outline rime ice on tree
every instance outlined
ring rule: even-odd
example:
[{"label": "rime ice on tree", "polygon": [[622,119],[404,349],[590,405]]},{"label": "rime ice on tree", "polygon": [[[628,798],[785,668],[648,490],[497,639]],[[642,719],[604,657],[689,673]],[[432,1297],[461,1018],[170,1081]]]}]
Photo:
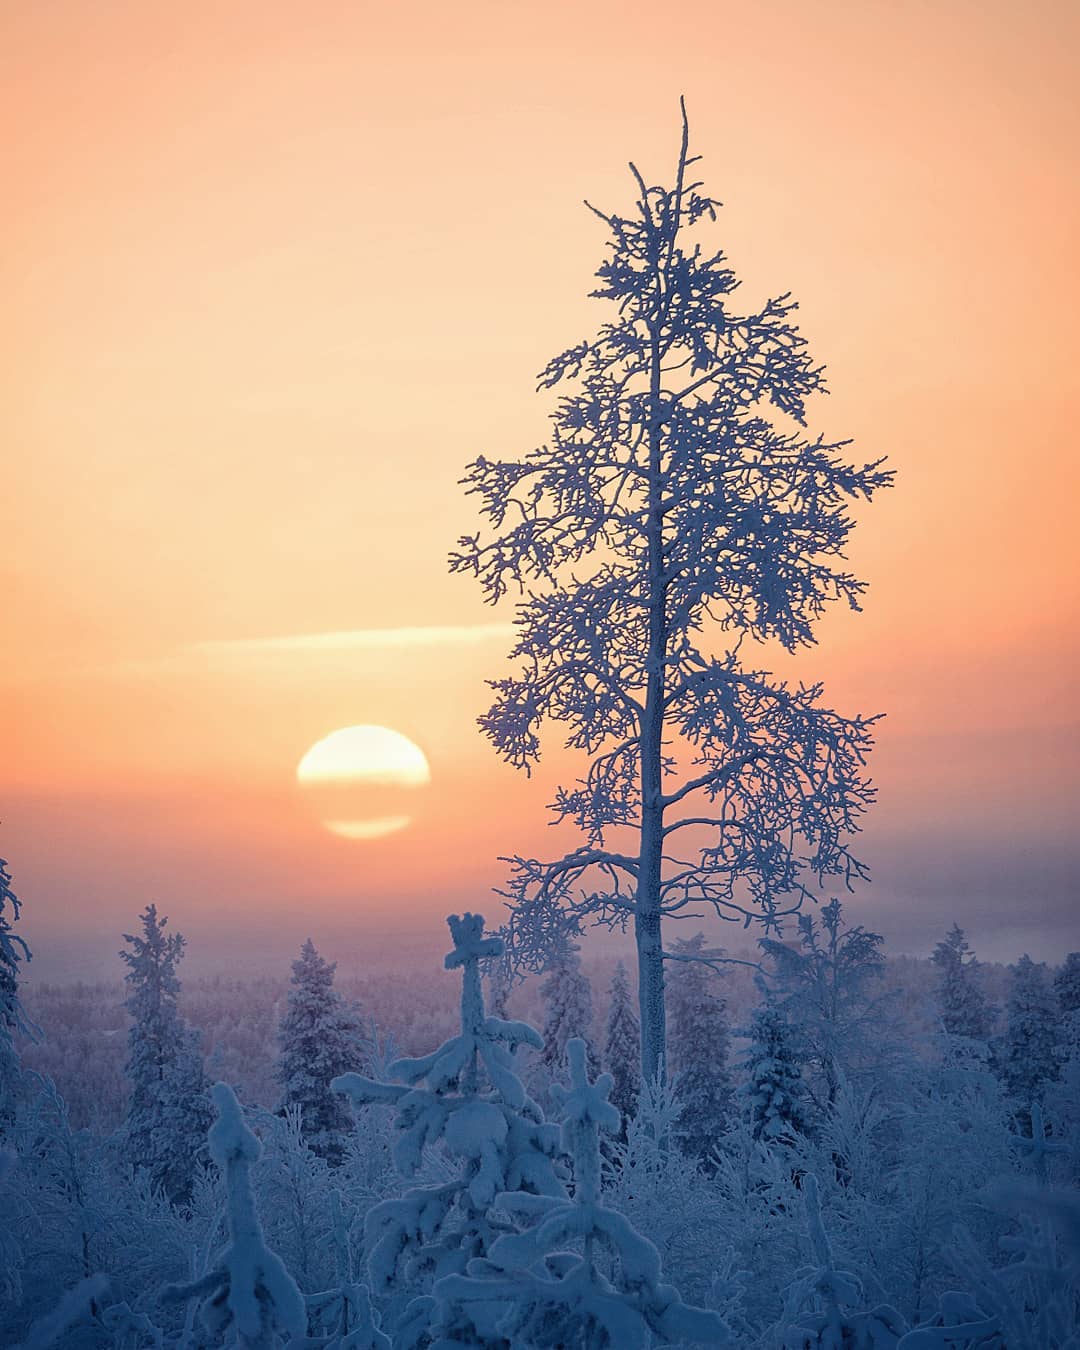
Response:
[{"label": "rime ice on tree", "polygon": [[706,950],[704,933],[675,943],[673,967],[667,978],[670,1068],[678,1075],[678,1091],[682,1106],[677,1132],[687,1153],[703,1161],[707,1160],[719,1142],[729,1114],[733,1090],[728,1064],[729,1038],[725,999],[719,989],[717,972],[704,961],[723,954]]},{"label": "rime ice on tree", "polygon": [[[535,1195],[559,1196],[565,1193],[552,1164],[558,1150],[558,1127],[545,1123],[537,1106],[528,1098],[515,1070],[514,1052],[519,1045],[543,1046],[540,1036],[526,1024],[485,1017],[479,962],[502,953],[502,939],[483,936],[483,917],[469,914],[448,919],[454,945],[444,965],[462,971],[461,1032],[427,1057],[398,1060],[387,1068],[388,1077],[403,1081],[385,1084],[350,1073],[337,1078],[332,1086],[359,1104],[394,1104],[402,1133],[394,1151],[396,1165],[407,1178],[416,1174],[426,1151],[442,1140],[451,1155],[460,1160],[460,1174],[444,1184],[415,1188],[375,1206],[368,1214],[366,1228],[372,1284],[377,1293],[397,1293],[410,1282],[463,1270],[471,1258],[483,1256],[495,1238],[513,1228],[491,1205],[498,1193],[523,1191]],[[422,1344],[422,1330],[436,1313],[432,1300],[419,1299],[405,1311],[405,1323],[421,1329],[409,1344]]]},{"label": "rime ice on tree", "polygon": [[30,950],[23,938],[13,931],[13,924],[19,920],[21,905],[11,886],[11,877],[5,860],[0,859],[0,1137],[4,1134],[5,1124],[14,1108],[20,1074],[19,1060],[14,1041],[15,1031],[27,1028],[23,1018],[18,991],[19,964],[30,960]]},{"label": "rime ice on tree", "polygon": [[175,1302],[203,1296],[202,1319],[210,1335],[221,1338],[231,1333],[233,1343],[245,1350],[271,1350],[282,1344],[279,1332],[298,1338],[306,1335],[307,1317],[303,1297],[279,1258],[267,1248],[256,1208],[249,1172],[262,1150],[258,1140],[245,1123],[241,1109],[231,1088],[219,1081],[212,1091],[218,1118],[208,1133],[211,1156],[226,1180],[229,1243],[212,1272],[193,1285],[166,1289],[164,1297]]},{"label": "rime ice on tree", "polygon": [[1026,953],[1010,968],[1012,979],[1007,1006],[1007,1025],[999,1050],[1001,1068],[1007,1091],[1026,1108],[1058,1074],[1057,1029],[1058,1013],[1046,963],[1035,963]]},{"label": "rime ice on tree", "polygon": [[955,923],[945,939],[937,944],[931,958],[940,973],[939,996],[944,1030],[947,1034],[984,1042],[990,1038],[993,1018],[984,994],[975,981],[978,964],[962,929]]},{"label": "rime ice on tree", "polygon": [[[501,1195],[498,1204],[534,1223],[527,1231],[498,1238],[486,1259],[471,1261],[467,1276],[452,1276],[436,1283],[435,1294],[451,1311],[450,1321],[468,1321],[477,1309],[488,1322],[492,1302],[502,1310],[496,1324],[507,1345],[542,1350],[571,1345],[586,1350],[643,1350],[654,1334],[664,1342],[682,1340],[706,1344],[726,1344],[729,1334],[717,1314],[683,1304],[675,1288],[661,1283],[660,1257],[654,1245],[635,1231],[626,1218],[601,1204],[599,1128],[614,1134],[620,1127],[619,1113],[608,1101],[613,1079],[606,1074],[589,1083],[585,1042],[575,1039],[568,1044],[571,1089],[555,1088],[563,1106],[562,1144],[573,1160],[575,1184],[573,1201],[550,1196]],[[602,1272],[598,1258],[612,1269],[610,1278]]]},{"label": "rime ice on tree", "polygon": [[750,1043],[740,1063],[747,1075],[739,1094],[748,1102],[752,1137],[769,1143],[790,1143],[807,1128],[804,1105],[805,1091],[792,1043],[792,1035],[785,1016],[767,997],[753,1012],[748,1034]]},{"label": "rime ice on tree", "polygon": [[595,211],[611,233],[595,296],[615,305],[611,323],[551,361],[540,377],[543,389],[563,388],[552,417],[550,443],[517,460],[475,459],[464,480],[494,534],[463,536],[450,568],[476,575],[491,603],[517,590],[515,673],[494,682],[498,698],[480,725],[505,760],[528,771],[540,755],[540,729],[549,719],[566,725],[566,744],[590,757],[584,776],[555,796],[555,818],[573,822],[586,838],[580,848],[555,861],[517,857],[507,891],[514,908],[508,932],[521,959],[538,968],[562,938],[594,922],[634,927],[638,953],[643,1079],[651,1082],[665,1059],[662,921],[710,905],[725,919],[774,923],[832,875],[847,883],[865,874],[849,843],[874,795],[864,772],[874,718],[847,718],[824,706],[820,684],[787,685],[752,665],[753,642],[775,640],[791,651],[813,642],[816,623],[832,601],[858,608],[865,587],[844,566],[854,504],[888,485],[891,475],[878,463],[850,464],[845,443],[804,435],[806,404],[825,382],[791,316],[795,306],[786,293],[746,312],[733,307],[737,281],[721,252],[705,253],[686,236],[718,206],[692,177],[685,116],[674,187],[650,186],[632,165],[638,192],[635,212],[627,217]]},{"label": "rime ice on tree", "polygon": [[302,1108],[301,1127],[307,1145],[334,1165],[342,1156],[344,1137],[352,1123],[346,1103],[330,1088],[331,1081],[355,1065],[360,1053],[361,1027],[357,1009],[347,1003],[333,987],[335,965],[324,961],[309,938],[304,944],[299,959],[292,963],[292,978],[287,1010],[279,1029],[281,1051],[277,1076],[282,1086],[281,1109]]},{"label": "rime ice on tree", "polygon": [[640,1026],[633,1004],[627,973],[622,960],[617,963],[611,986],[604,1053],[604,1067],[614,1080],[610,1100],[624,1119],[634,1114],[638,1098],[640,1083]]},{"label": "rime ice on tree", "polygon": [[566,1067],[566,1046],[572,1038],[581,1038],[586,1042],[592,1073],[599,1069],[592,1047],[592,993],[589,981],[582,970],[580,957],[576,945],[567,943],[552,960],[548,974],[541,987],[541,994],[545,1001],[545,1015],[541,1061],[553,1078],[561,1077]]},{"label": "rime ice on tree", "polygon": [[143,935],[124,935],[131,950],[119,953],[129,968],[125,980],[131,991],[124,1005],[133,1018],[128,1040],[129,1051],[126,1069],[132,1088],[124,1133],[132,1161],[151,1175],[173,1200],[182,1201],[190,1194],[196,1160],[203,1151],[211,1114],[197,1033],[186,1025],[177,1005],[180,983],[175,971],[186,943],[181,933],[165,934],[167,919],[158,917],[156,906],[150,903],[141,916]]}]

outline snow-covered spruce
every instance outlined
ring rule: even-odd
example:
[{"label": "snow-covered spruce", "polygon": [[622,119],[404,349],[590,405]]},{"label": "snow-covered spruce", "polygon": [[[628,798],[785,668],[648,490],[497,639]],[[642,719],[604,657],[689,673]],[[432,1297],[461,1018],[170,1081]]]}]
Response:
[{"label": "snow-covered spruce", "polygon": [[941,974],[938,992],[944,1031],[949,1035],[979,1041],[988,1041],[992,1031],[993,1013],[977,980],[978,963],[962,929],[954,923],[946,938],[937,944],[931,958]]},{"label": "snow-covered spruce", "polygon": [[279,1028],[280,1056],[276,1076],[282,1088],[279,1110],[300,1107],[303,1138],[310,1148],[333,1165],[340,1162],[344,1148],[344,1140],[352,1124],[347,1104],[329,1087],[333,1079],[355,1067],[362,1056],[363,1032],[359,1009],[345,1000],[333,987],[336,964],[325,961],[308,938],[293,965],[287,1009]]},{"label": "snow-covered spruce", "polygon": [[592,1026],[593,1010],[591,984],[582,969],[577,946],[571,943],[562,947],[549,963],[549,969],[540,991],[545,1003],[545,1015],[543,1031],[543,1049],[540,1059],[552,1082],[561,1079],[566,1073],[566,1046],[572,1038],[585,1040],[591,1070],[594,1074],[599,1068],[592,1045]]},{"label": "snow-covered spruce", "polygon": [[218,1117],[208,1133],[211,1158],[223,1174],[227,1196],[228,1245],[209,1274],[192,1284],[168,1287],[161,1296],[166,1302],[202,1298],[201,1319],[209,1335],[246,1350],[272,1350],[282,1344],[282,1333],[297,1338],[306,1335],[307,1319],[304,1299],[284,1264],[266,1245],[252,1190],[250,1169],[262,1151],[258,1140],[247,1125],[233,1089],[219,1081],[212,1090]]},{"label": "snow-covered spruce", "polygon": [[586,1043],[576,1038],[567,1045],[571,1084],[568,1091],[556,1087],[562,1105],[562,1145],[574,1163],[574,1198],[501,1194],[497,1204],[532,1225],[525,1232],[499,1237],[486,1258],[470,1261],[467,1275],[449,1276],[437,1282],[433,1291],[446,1325],[459,1328],[477,1322],[488,1339],[464,1344],[489,1344],[493,1327],[514,1350],[553,1350],[567,1345],[586,1350],[644,1350],[653,1334],[665,1342],[683,1340],[704,1344],[726,1344],[730,1334],[716,1313],[684,1304],[675,1289],[662,1283],[658,1250],[622,1216],[600,1202],[601,1162],[598,1131],[618,1132],[620,1115],[608,1100],[613,1080],[606,1073],[593,1083],[588,1080]]},{"label": "snow-covered spruce", "polygon": [[640,1027],[624,963],[620,960],[617,964],[612,980],[604,1050],[604,1067],[614,1080],[610,1100],[625,1121],[634,1114],[640,1090]]},{"label": "snow-covered spruce", "polygon": [[504,760],[527,771],[539,757],[544,723],[562,722],[561,740],[589,756],[577,781],[557,791],[553,814],[581,830],[581,846],[554,861],[519,856],[512,862],[510,938],[520,960],[539,970],[563,937],[595,922],[633,926],[637,944],[643,1080],[651,1081],[666,1061],[663,926],[710,904],[722,918],[772,923],[833,875],[848,884],[866,872],[851,844],[874,793],[864,770],[875,719],[843,716],[825,705],[819,683],[788,684],[744,662],[760,642],[775,640],[790,652],[813,643],[816,624],[832,602],[858,608],[865,588],[844,563],[857,503],[889,485],[892,476],[879,462],[850,463],[844,443],[804,434],[809,401],[826,383],[793,319],[795,304],[786,293],[748,310],[737,306],[738,282],[724,255],[689,237],[719,207],[696,179],[684,111],[680,152],[672,185],[650,184],[633,168],[637,200],[626,216],[595,210],[609,235],[595,296],[613,304],[610,323],[552,360],[539,378],[542,389],[559,391],[547,444],[515,459],[476,459],[464,478],[491,530],[461,538],[450,568],[475,575],[490,603],[517,593],[512,673],[493,682],[497,699],[480,724]]},{"label": "snow-covered spruce", "polygon": [[1046,963],[1035,963],[1026,952],[1010,969],[1012,977],[1006,1010],[1007,1026],[996,1048],[1001,1075],[1007,1091],[1024,1110],[1040,1096],[1048,1083],[1056,1079],[1060,1068],[1058,1052],[1058,1010]]},{"label": "snow-covered spruce", "polygon": [[124,934],[130,949],[119,953],[128,968],[125,981],[131,991],[124,1004],[132,1019],[125,1070],[131,1084],[131,1095],[122,1135],[128,1159],[152,1178],[174,1202],[183,1202],[190,1196],[195,1168],[205,1152],[205,1142],[212,1116],[197,1032],[188,1027],[178,1008],[180,985],[176,970],[186,944],[180,932],[165,934],[167,919],[150,903],[140,917],[143,935]]},{"label": "snow-covered spruce", "polygon": [[784,1350],[894,1350],[907,1328],[904,1318],[890,1305],[881,1305],[870,1310],[853,1309],[852,1305],[861,1303],[864,1297],[862,1283],[856,1274],[837,1266],[821,1216],[817,1178],[813,1173],[806,1173],[802,1183],[807,1226],[813,1261],[797,1272],[785,1295],[785,1321],[775,1342]]},{"label": "snow-covered spruce", "polygon": [[678,1093],[683,1106],[677,1129],[685,1151],[705,1163],[719,1142],[731,1111],[733,1088],[728,1064],[729,1034],[725,1000],[719,988],[719,976],[704,960],[722,953],[706,950],[704,934],[700,933],[689,939],[676,941],[667,974],[667,999],[669,1038],[669,1067],[678,1077]]},{"label": "snow-covered spruce", "polygon": [[[515,1068],[514,1051],[523,1044],[540,1050],[543,1041],[530,1025],[485,1017],[479,962],[503,951],[502,939],[483,936],[483,917],[467,914],[448,918],[454,948],[445,959],[445,967],[462,971],[461,1032],[427,1056],[395,1061],[386,1071],[397,1083],[378,1082],[350,1072],[334,1080],[333,1087],[360,1106],[378,1102],[395,1106],[401,1134],[394,1150],[396,1166],[405,1177],[415,1176],[427,1151],[441,1141],[460,1167],[458,1175],[443,1183],[410,1189],[402,1196],[382,1201],[369,1211],[365,1226],[372,1290],[381,1295],[397,1295],[444,1275],[464,1270],[470,1259],[484,1256],[496,1237],[514,1230],[511,1222],[491,1207],[495,1196],[506,1191],[560,1197],[566,1193],[554,1167],[559,1147],[558,1127],[545,1123],[538,1107],[528,1098]],[[405,1311],[395,1344],[423,1344],[432,1306],[421,1298]],[[405,1325],[413,1327],[412,1340],[405,1340]]]},{"label": "snow-covered spruce", "polygon": [[834,898],[815,915],[809,912],[798,915],[798,946],[766,937],[759,944],[772,963],[776,982],[774,996],[795,1036],[795,1046],[815,1118],[823,1117],[836,1099],[844,1080],[860,1088],[885,1078],[898,1047],[890,1033],[890,996],[881,984],[886,962],[881,950],[884,938],[860,925],[847,925],[841,902]]},{"label": "snow-covered spruce", "polygon": [[805,1089],[793,1043],[793,1034],[785,1015],[767,995],[753,1011],[747,1033],[750,1042],[739,1063],[746,1077],[738,1092],[748,1107],[750,1127],[753,1139],[773,1143],[790,1144],[808,1128]]}]

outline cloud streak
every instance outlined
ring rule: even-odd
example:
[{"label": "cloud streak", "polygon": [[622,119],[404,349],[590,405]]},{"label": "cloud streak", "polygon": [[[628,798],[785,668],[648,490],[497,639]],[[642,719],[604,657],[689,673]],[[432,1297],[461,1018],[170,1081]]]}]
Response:
[{"label": "cloud streak", "polygon": [[427,648],[468,647],[509,639],[514,634],[514,625],[506,622],[469,625],[422,625],[346,630],[256,638],[211,640],[193,643],[158,657],[121,663],[98,672],[105,675],[124,676],[151,676],[164,674],[203,673],[216,669],[230,669],[268,664],[289,666],[293,661],[331,660],[371,654]]},{"label": "cloud streak", "polygon": [[183,650],[189,654],[207,657],[288,653],[341,652],[390,649],[423,646],[470,645],[511,637],[515,628],[509,622],[476,625],[410,626],[336,631],[265,638],[211,641],[193,644]]}]

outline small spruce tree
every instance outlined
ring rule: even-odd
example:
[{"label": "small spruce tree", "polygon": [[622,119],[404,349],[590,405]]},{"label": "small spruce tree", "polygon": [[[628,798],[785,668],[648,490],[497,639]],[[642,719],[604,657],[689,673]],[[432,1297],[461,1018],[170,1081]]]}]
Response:
[{"label": "small spruce tree", "polygon": [[131,950],[119,952],[128,969],[125,979],[130,991],[124,1005],[132,1018],[125,1071],[132,1085],[123,1137],[129,1159],[159,1184],[174,1203],[185,1203],[191,1194],[196,1165],[203,1156],[212,1114],[196,1031],[188,1027],[177,1006],[181,984],[175,971],[186,944],[180,932],[166,934],[167,919],[150,903],[140,917],[143,935],[123,935]]},{"label": "small spruce tree", "polygon": [[329,1087],[333,1079],[355,1068],[362,1055],[363,1030],[359,1009],[345,1000],[333,986],[336,964],[325,961],[308,938],[297,960],[292,963],[292,979],[287,1008],[279,1028],[280,1054],[276,1076],[282,1087],[279,1111],[300,1107],[303,1139],[317,1154],[336,1166],[341,1160],[352,1121],[347,1103]]},{"label": "small spruce tree", "polygon": [[754,1010],[748,1031],[749,1045],[739,1064],[747,1076],[739,1094],[747,1101],[753,1138],[768,1143],[791,1143],[797,1134],[806,1133],[808,1123],[805,1108],[805,1091],[792,1039],[792,1032],[782,1011],[767,997]]},{"label": "small spruce tree", "polygon": [[989,1038],[992,1028],[992,1013],[976,979],[978,964],[962,930],[955,923],[946,938],[938,943],[931,958],[940,971],[939,998],[944,1029],[949,1035],[984,1041]]},{"label": "small spruce tree", "polygon": [[624,963],[620,960],[616,967],[611,986],[604,1052],[604,1064],[613,1081],[611,1096],[612,1105],[621,1112],[624,1122],[635,1113],[640,1087],[640,1026]]},{"label": "small spruce tree", "polygon": [[582,970],[580,958],[575,944],[566,944],[552,962],[541,988],[546,1007],[543,1031],[544,1047],[539,1060],[554,1079],[566,1070],[566,1046],[575,1037],[584,1040],[587,1046],[591,1073],[598,1070],[591,1032],[593,1013],[591,985]]},{"label": "small spruce tree", "polygon": [[[456,1175],[443,1176],[372,1206],[364,1221],[372,1291],[398,1300],[394,1345],[413,1347],[456,1344],[457,1328],[446,1325],[446,1304],[424,1292],[402,1306],[400,1301],[445,1275],[464,1271],[471,1260],[485,1256],[494,1238],[515,1228],[491,1203],[503,1191],[562,1197],[566,1193],[557,1172],[558,1127],[544,1122],[539,1106],[529,1099],[517,1074],[516,1051],[523,1044],[541,1049],[540,1035],[528,1025],[485,1016],[479,963],[503,954],[502,939],[483,936],[483,917],[469,914],[448,918],[454,945],[444,965],[462,972],[461,1031],[428,1056],[399,1060],[387,1066],[386,1076],[398,1082],[380,1082],[348,1072],[332,1084],[359,1108],[375,1102],[395,1106],[401,1134],[393,1152],[396,1166],[406,1178],[421,1170],[425,1153],[441,1144]],[[461,1342],[471,1346],[488,1346],[484,1339]]]},{"label": "small spruce tree", "polygon": [[729,1039],[725,999],[719,991],[717,973],[704,961],[717,954],[706,951],[704,933],[689,939],[675,942],[673,968],[667,979],[670,1067],[678,1076],[679,1097],[683,1103],[678,1131],[687,1152],[703,1161],[710,1155],[726,1125],[733,1090],[728,1067]]},{"label": "small spruce tree", "polygon": [[1054,979],[1054,987],[1062,1013],[1066,1015],[1080,1011],[1080,952],[1071,952],[1056,973]]},{"label": "small spruce tree", "polygon": [[438,1345],[529,1347],[533,1350],[639,1350],[656,1343],[728,1344],[730,1334],[717,1313],[685,1304],[674,1287],[661,1283],[661,1260],[656,1247],[621,1214],[604,1206],[600,1195],[601,1161],[598,1131],[617,1132],[621,1121],[608,1099],[613,1082],[608,1074],[590,1083],[585,1042],[575,1037],[567,1045],[570,1089],[555,1088],[562,1104],[562,1146],[574,1163],[574,1198],[504,1194],[498,1197],[499,1206],[531,1223],[525,1232],[506,1234],[495,1241],[487,1258],[470,1262],[467,1275],[451,1275],[437,1282],[434,1295],[443,1309],[443,1324],[456,1332]]},{"label": "small spruce tree", "polygon": [[233,1346],[240,1350],[272,1350],[281,1345],[280,1332],[299,1342],[307,1332],[307,1314],[303,1296],[279,1257],[267,1247],[251,1183],[250,1168],[261,1156],[262,1146],[247,1124],[234,1093],[225,1083],[217,1083],[212,1092],[218,1116],[210,1131],[209,1144],[212,1159],[223,1175],[227,1200],[228,1243],[210,1274],[188,1285],[166,1287],[161,1297],[167,1302],[185,1302],[193,1298],[201,1298],[201,1319],[213,1343]]},{"label": "small spruce tree", "polygon": [[1038,1097],[1045,1085],[1056,1078],[1058,1071],[1056,1002],[1045,963],[1035,963],[1026,953],[1010,968],[1012,980],[1007,1006],[1007,1027],[998,1049],[998,1060],[1002,1077],[1009,1094],[1025,1107]]}]

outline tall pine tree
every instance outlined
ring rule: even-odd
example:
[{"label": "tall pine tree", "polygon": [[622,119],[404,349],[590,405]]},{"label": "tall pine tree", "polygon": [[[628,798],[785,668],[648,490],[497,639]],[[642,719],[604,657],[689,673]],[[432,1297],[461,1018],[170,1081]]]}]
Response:
[{"label": "tall pine tree", "polygon": [[992,1012],[976,979],[978,964],[962,930],[955,923],[946,938],[938,943],[931,958],[940,971],[939,998],[944,1029],[950,1035],[985,1041],[989,1038],[992,1028]]},{"label": "tall pine tree", "polygon": [[892,475],[877,462],[850,462],[846,444],[804,432],[809,402],[826,384],[795,323],[788,294],[743,309],[738,280],[721,250],[692,234],[718,207],[698,181],[684,113],[680,152],[671,186],[650,183],[633,167],[637,200],[626,215],[596,211],[609,235],[594,294],[613,306],[598,334],[555,357],[539,376],[543,389],[558,391],[548,444],[513,459],[476,458],[464,479],[486,518],[486,529],[461,539],[451,568],[476,575],[491,603],[517,593],[512,673],[494,682],[496,702],[479,722],[506,761],[526,770],[539,758],[544,723],[561,723],[566,744],[590,756],[579,777],[556,792],[553,814],[581,830],[581,846],[553,861],[520,856],[512,862],[510,935],[520,960],[541,967],[559,940],[591,923],[632,925],[637,946],[643,1075],[652,1080],[665,1060],[665,925],[711,906],[721,917],[774,922],[835,875],[848,883],[866,870],[850,849],[873,790],[864,772],[874,719],[844,717],[826,706],[817,683],[786,684],[759,667],[762,644],[777,642],[792,653],[815,642],[814,627],[832,602],[858,609],[865,587],[845,564],[856,504],[888,486]]},{"label": "tall pine tree", "polygon": [[132,1019],[125,1070],[132,1086],[123,1136],[128,1155],[137,1168],[144,1169],[175,1203],[183,1203],[190,1197],[196,1165],[205,1152],[212,1111],[196,1032],[187,1026],[178,1008],[180,982],[175,971],[185,949],[185,939],[177,932],[166,934],[167,919],[150,903],[140,917],[143,935],[123,935],[130,949],[119,954],[128,967],[125,980],[130,992],[124,1004]]},{"label": "tall pine tree", "polygon": [[303,945],[299,958],[292,963],[292,978],[287,1009],[279,1028],[280,1051],[277,1078],[282,1087],[280,1110],[300,1106],[302,1135],[310,1148],[333,1164],[340,1162],[352,1122],[347,1102],[329,1087],[332,1079],[356,1069],[364,1054],[362,1025],[358,1008],[347,1002],[333,986],[336,963],[326,963],[309,938]]},{"label": "tall pine tree", "polygon": [[705,1160],[715,1147],[726,1125],[733,1091],[728,1067],[729,1033],[726,1015],[726,1001],[719,990],[717,972],[704,961],[717,954],[706,951],[704,934],[699,933],[692,938],[675,942],[673,968],[667,978],[667,990],[670,1066],[678,1076],[678,1089],[682,1107],[678,1126],[686,1152]]},{"label": "tall pine tree", "polygon": [[610,1096],[611,1103],[622,1114],[624,1130],[626,1120],[635,1114],[640,1085],[640,1026],[624,963],[620,960],[616,967],[611,986],[604,1052],[604,1068],[612,1076],[613,1086]]}]

